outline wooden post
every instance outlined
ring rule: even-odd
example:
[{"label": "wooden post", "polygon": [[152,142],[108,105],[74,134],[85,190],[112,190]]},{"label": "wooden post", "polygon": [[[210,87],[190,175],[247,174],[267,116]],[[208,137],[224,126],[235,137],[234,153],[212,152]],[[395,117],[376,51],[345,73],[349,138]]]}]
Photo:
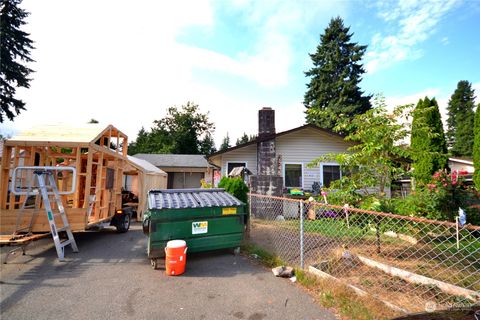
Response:
[{"label": "wooden post", "polygon": [[97,220],[103,218],[103,213],[102,215],[103,210],[101,202],[102,196],[102,190],[104,185],[103,182],[103,166],[104,154],[99,152],[99,156],[97,160],[96,184],[95,189],[95,209],[94,214]]},{"label": "wooden post", "polygon": [[93,155],[93,148],[89,147],[88,150],[87,167],[86,178],[84,194],[84,199],[83,208],[88,208],[88,205],[90,193],[92,169]]},{"label": "wooden post", "polygon": [[[12,170],[16,168],[19,164],[19,159],[20,149],[19,147],[15,147],[14,155],[13,164]],[[10,194],[9,203],[9,209],[14,209],[15,205],[14,206],[15,200],[15,196],[12,191]],[[12,187],[15,182],[13,180],[12,182]]]},{"label": "wooden post", "polygon": [[128,145],[128,140],[127,136],[123,135],[122,138],[123,138],[122,147],[122,152],[124,157],[127,157]]},{"label": "wooden post", "polygon": [[457,251],[460,247],[459,238],[459,216],[457,216],[456,219],[456,241]]},{"label": "wooden post", "polygon": [[10,167],[11,163],[12,147],[8,146],[4,146],[3,155],[1,164],[0,179],[0,209],[6,209],[7,201],[8,190],[9,178]]},{"label": "wooden post", "polygon": [[[251,215],[252,201],[252,197],[250,193],[248,195],[248,211],[246,221],[246,226],[245,235],[247,239],[250,239],[251,229]],[[212,181],[213,182],[213,178]],[[213,185],[213,183],[211,184]]]},{"label": "wooden post", "polygon": [[80,198],[79,194],[81,174],[81,147],[78,147],[74,150],[76,150],[75,156],[76,173],[77,177],[75,189],[74,198],[74,202],[73,206],[74,208],[78,208],[79,206]]},{"label": "wooden post", "polygon": [[380,232],[380,222],[378,217],[375,217],[376,221],[376,240],[377,254],[380,254],[381,252]]}]

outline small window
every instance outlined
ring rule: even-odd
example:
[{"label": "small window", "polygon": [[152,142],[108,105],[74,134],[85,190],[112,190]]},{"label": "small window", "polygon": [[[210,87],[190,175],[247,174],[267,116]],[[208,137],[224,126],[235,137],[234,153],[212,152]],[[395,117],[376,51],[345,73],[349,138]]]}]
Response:
[{"label": "small window", "polygon": [[290,188],[302,188],[302,164],[285,164],[284,171],[285,187]]},{"label": "small window", "polygon": [[341,177],[340,165],[323,165],[323,186],[326,187],[330,187],[331,182],[334,181],[339,180]]},{"label": "small window", "polygon": [[228,176],[233,169],[237,167],[246,167],[246,162],[228,162],[227,165],[227,170],[226,175]]}]

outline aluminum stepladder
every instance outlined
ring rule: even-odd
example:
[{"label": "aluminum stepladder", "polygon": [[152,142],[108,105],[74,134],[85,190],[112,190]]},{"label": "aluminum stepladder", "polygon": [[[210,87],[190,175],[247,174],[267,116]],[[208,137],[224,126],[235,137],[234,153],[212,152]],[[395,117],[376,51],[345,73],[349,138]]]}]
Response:
[{"label": "aluminum stepladder", "polygon": [[[71,230],[60,195],[73,193],[76,180],[76,173],[74,167],[16,167],[12,176],[13,183],[12,192],[17,195],[25,195],[25,199],[20,212],[17,217],[16,229],[12,237],[18,237],[20,232],[25,230],[28,236],[32,234],[32,229],[38,210],[34,210],[28,227],[24,228],[20,227],[23,214],[25,210],[33,208],[27,204],[31,195],[35,195],[35,209],[39,208],[39,195],[41,196],[49,224],[50,229],[57,253],[58,259],[63,262],[65,254],[64,248],[70,244],[73,252],[78,252],[78,248]],[[64,171],[70,171],[73,178],[71,190],[59,192],[54,175],[55,171],[59,172]],[[17,177],[22,177],[21,171],[27,171],[23,175],[27,175],[27,190],[26,192],[16,186]],[[50,196],[52,195],[58,209],[58,213],[53,213]],[[61,216],[63,227],[58,228],[55,221],[56,216]],[[65,231],[68,239],[64,240],[60,238],[59,233]],[[38,186],[34,185],[37,181]]]}]

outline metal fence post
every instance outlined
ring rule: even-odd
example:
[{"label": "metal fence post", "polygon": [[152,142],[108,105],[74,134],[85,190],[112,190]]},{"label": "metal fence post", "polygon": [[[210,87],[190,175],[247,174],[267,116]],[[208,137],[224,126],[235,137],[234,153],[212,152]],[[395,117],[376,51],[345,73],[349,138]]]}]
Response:
[{"label": "metal fence post", "polygon": [[304,216],[303,211],[304,213],[303,206],[304,204],[302,200],[300,203],[300,265],[303,270],[304,268]]}]

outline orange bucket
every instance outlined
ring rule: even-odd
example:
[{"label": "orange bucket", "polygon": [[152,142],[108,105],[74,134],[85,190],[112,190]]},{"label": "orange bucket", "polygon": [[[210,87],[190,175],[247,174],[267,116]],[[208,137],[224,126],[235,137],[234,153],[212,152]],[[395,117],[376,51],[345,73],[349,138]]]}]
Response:
[{"label": "orange bucket", "polygon": [[187,248],[185,240],[172,240],[168,242],[167,241],[167,245],[165,249],[165,256],[166,260],[165,262],[166,274],[175,276],[183,274],[185,271],[186,260],[186,256]]}]

